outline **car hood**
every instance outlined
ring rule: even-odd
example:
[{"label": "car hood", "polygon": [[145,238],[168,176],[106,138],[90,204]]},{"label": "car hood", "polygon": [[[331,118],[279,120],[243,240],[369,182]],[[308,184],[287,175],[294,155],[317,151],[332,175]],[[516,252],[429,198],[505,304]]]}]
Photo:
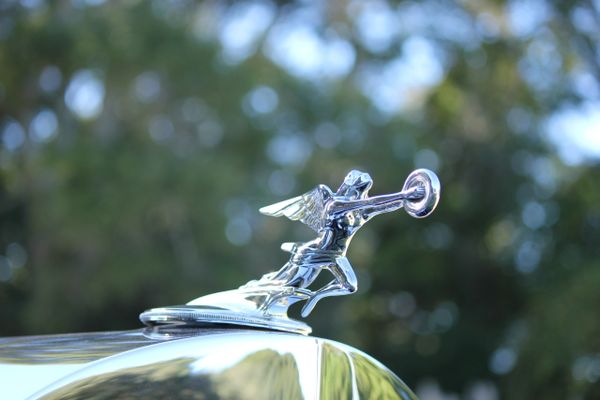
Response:
[{"label": "car hood", "polygon": [[292,334],[243,329],[218,329],[163,328],[116,332],[39,336],[0,339],[0,385],[3,389],[3,398],[85,399],[142,398],[254,399],[259,398],[313,399],[340,398],[380,398],[417,399],[408,387],[395,375],[381,364],[358,350],[334,341]]}]

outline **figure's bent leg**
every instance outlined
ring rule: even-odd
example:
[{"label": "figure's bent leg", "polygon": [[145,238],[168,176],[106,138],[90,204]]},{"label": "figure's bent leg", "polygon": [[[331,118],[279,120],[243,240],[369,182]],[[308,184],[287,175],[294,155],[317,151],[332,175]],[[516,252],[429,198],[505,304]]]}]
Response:
[{"label": "figure's bent leg", "polygon": [[357,279],[351,265],[346,257],[338,257],[335,264],[328,267],[336,279],[332,281],[324,287],[318,290],[304,306],[300,314],[304,317],[308,316],[315,306],[318,301],[325,297],[345,295],[356,292],[357,288]]},{"label": "figure's bent leg", "polygon": [[285,286],[292,286],[298,288],[307,288],[311,284],[312,284],[319,274],[322,268],[321,266],[317,265],[302,265],[297,267],[295,274],[288,279]]},{"label": "figure's bent leg", "polygon": [[309,299],[312,293],[310,290],[301,288],[296,288],[288,286],[289,287],[282,287],[280,291],[269,291],[263,303],[258,308],[258,310],[263,312],[265,316],[271,313],[271,307],[275,304],[279,302],[280,300],[285,299],[286,309],[291,304],[295,303],[296,301]]}]

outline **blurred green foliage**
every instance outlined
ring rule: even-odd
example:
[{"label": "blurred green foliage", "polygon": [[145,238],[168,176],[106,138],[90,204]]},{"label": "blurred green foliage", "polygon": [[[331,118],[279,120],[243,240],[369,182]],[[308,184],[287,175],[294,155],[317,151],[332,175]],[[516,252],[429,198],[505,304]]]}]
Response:
[{"label": "blurred green foliage", "polygon": [[[373,193],[397,192],[413,167],[436,169],[443,184],[442,203],[430,219],[416,221],[401,212],[375,220],[354,240],[349,256],[360,280],[356,296],[324,300],[308,320],[316,335],[337,339],[366,351],[397,372],[423,399],[455,394],[468,398],[598,398],[600,394],[600,215],[599,163],[592,144],[572,147],[582,120],[566,118],[578,110],[599,109],[600,7],[597,2],[491,1],[359,2],[260,2],[124,1],[29,1],[0,2],[0,336],[136,328],[138,312],[153,306],[183,303],[205,293],[234,287],[278,267],[287,260],[278,243],[311,238],[309,229],[284,221],[259,216],[257,208],[305,192],[320,182],[336,188],[350,168],[366,169],[376,181]],[[589,117],[586,130],[600,134],[597,117]]]}]

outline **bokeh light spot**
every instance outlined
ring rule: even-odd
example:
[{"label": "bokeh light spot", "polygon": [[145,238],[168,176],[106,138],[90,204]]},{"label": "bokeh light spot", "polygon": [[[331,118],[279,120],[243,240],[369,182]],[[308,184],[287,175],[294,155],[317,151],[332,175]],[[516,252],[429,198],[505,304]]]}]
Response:
[{"label": "bokeh light spot", "polygon": [[522,213],[522,219],[524,224],[531,229],[538,229],[543,226],[546,222],[546,213],[545,209],[543,205],[537,202],[532,201],[527,203],[523,208]]},{"label": "bokeh light spot", "polygon": [[197,134],[198,142],[203,146],[209,148],[213,148],[217,146],[222,140],[224,135],[224,129],[222,125],[218,120],[214,119],[207,119],[197,125]]},{"label": "bokeh light spot", "polygon": [[235,64],[239,63],[254,53],[256,49],[256,43],[258,39],[270,25],[274,17],[275,13],[274,7],[271,3],[263,1],[246,1],[236,3],[230,8],[222,21],[219,36],[223,49],[223,57],[226,62],[230,64]]},{"label": "bokeh light spot", "polygon": [[281,21],[270,31],[265,49],[267,56],[290,73],[301,78],[316,80],[324,78],[338,79],[348,74],[354,65],[356,55],[354,48],[351,43],[333,34],[325,38],[320,37],[310,23],[298,17],[291,17],[286,20]]},{"label": "bokeh light spot", "polygon": [[600,378],[600,356],[598,355],[595,356],[587,355],[578,357],[573,364],[572,369],[572,374],[575,379],[579,381],[586,381],[590,383],[596,383]]},{"label": "bokeh light spot", "polygon": [[532,272],[537,268],[539,263],[541,259],[541,255],[542,251],[541,244],[531,239],[526,239],[520,246],[517,251],[515,258],[516,266],[518,271],[522,273],[527,274]]},{"label": "bokeh light spot", "polygon": [[267,147],[267,153],[270,159],[283,166],[302,166],[310,156],[312,152],[312,148],[308,142],[303,136],[296,134],[281,134],[274,137],[269,143]]},{"label": "bokeh light spot", "polygon": [[266,114],[273,112],[277,108],[279,101],[279,97],[276,91],[267,86],[259,86],[248,93],[245,97],[243,107],[247,115]]},{"label": "bokeh light spot", "polygon": [[140,101],[144,103],[148,103],[153,101],[157,99],[160,93],[161,89],[160,77],[156,72],[152,71],[147,71],[137,76],[134,83],[134,91],[136,98]]},{"label": "bokeh light spot", "polygon": [[104,83],[95,73],[90,70],[80,70],[71,78],[65,94],[65,102],[68,108],[81,119],[92,119],[97,117],[101,112],[103,108],[103,104],[105,93]]},{"label": "bokeh light spot", "polygon": [[388,308],[391,314],[397,317],[404,318],[409,317],[416,309],[416,302],[414,297],[410,292],[401,291],[391,297],[388,304]]},{"label": "bokeh light spot", "polygon": [[167,116],[162,115],[158,115],[152,117],[149,123],[148,131],[151,137],[155,142],[160,143],[164,142],[169,139],[174,135],[175,130],[174,126],[172,122]]},{"label": "bokeh light spot", "polygon": [[225,231],[226,236],[229,242],[237,246],[241,246],[245,245],[251,241],[252,235],[252,229],[249,223],[245,218],[241,217],[235,217],[230,220],[227,224]]},{"label": "bokeh light spot", "polygon": [[6,249],[6,255],[10,263],[13,268],[21,268],[26,264],[28,257],[26,250],[18,243],[14,242],[8,245]]},{"label": "bokeh light spot", "polygon": [[16,151],[24,144],[25,140],[25,133],[23,127],[17,122],[13,120],[9,120],[9,122],[5,124],[4,128],[2,130],[2,134],[1,136],[2,142],[5,148],[10,151]]},{"label": "bokeh light spot", "polygon": [[550,17],[550,11],[546,2],[542,0],[513,0],[508,2],[506,14],[508,15],[508,22],[510,30],[517,36],[526,37],[535,33]]},{"label": "bokeh light spot", "polygon": [[391,10],[386,2],[374,1],[367,2],[351,2],[349,9],[349,13],[354,14],[356,9],[360,9],[354,19],[355,27],[362,44],[373,53],[380,53],[389,49],[398,34],[400,25],[397,15]]},{"label": "bokeh light spot", "polygon": [[39,84],[41,89],[46,92],[53,92],[57,90],[60,86],[62,82],[62,75],[58,67],[51,65],[44,67],[41,73],[39,79]]},{"label": "bokeh light spot", "polygon": [[32,141],[37,142],[46,142],[56,135],[58,127],[58,122],[56,114],[51,109],[46,109],[39,111],[32,120],[29,127],[29,134]]},{"label": "bokeh light spot", "polygon": [[549,139],[556,147],[559,155],[564,162],[569,165],[578,165],[590,161],[600,159],[600,101],[590,102],[585,102],[578,106],[572,105],[566,105],[546,119],[545,128]]},{"label": "bokeh light spot", "polygon": [[507,347],[502,347],[493,352],[489,362],[489,367],[492,372],[499,375],[504,375],[508,373],[513,369],[516,364],[517,360],[517,356],[516,352],[512,349]]}]

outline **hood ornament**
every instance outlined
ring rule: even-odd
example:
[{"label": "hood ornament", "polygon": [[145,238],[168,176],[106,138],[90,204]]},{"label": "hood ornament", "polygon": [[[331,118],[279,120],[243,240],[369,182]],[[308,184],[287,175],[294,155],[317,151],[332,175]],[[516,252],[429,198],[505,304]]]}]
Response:
[{"label": "hood ornament", "polygon": [[[305,301],[301,313],[302,317],[307,317],[319,301],[325,297],[351,294],[357,290],[357,278],[346,255],[349,244],[359,228],[376,215],[404,208],[409,215],[418,218],[424,218],[431,214],[437,205],[440,197],[440,183],[435,173],[426,169],[419,169],[412,172],[405,181],[402,191],[395,193],[369,197],[368,193],[374,183],[369,174],[355,170],[350,171],[336,192],[325,185],[319,185],[305,194],[261,208],[260,212],[266,215],[276,217],[284,216],[294,221],[298,220],[313,229],[317,234],[316,238],[308,242],[284,243],[280,247],[291,254],[289,261],[278,271],[271,272],[236,289],[207,295],[190,301],[187,305],[150,309],[140,315],[141,321],[147,325],[179,324],[192,325],[221,324],[239,325],[306,334],[311,332],[310,326],[287,316],[288,307],[298,302]],[[329,271],[333,277],[332,281],[323,287],[316,290],[308,288],[323,270]]]}]

